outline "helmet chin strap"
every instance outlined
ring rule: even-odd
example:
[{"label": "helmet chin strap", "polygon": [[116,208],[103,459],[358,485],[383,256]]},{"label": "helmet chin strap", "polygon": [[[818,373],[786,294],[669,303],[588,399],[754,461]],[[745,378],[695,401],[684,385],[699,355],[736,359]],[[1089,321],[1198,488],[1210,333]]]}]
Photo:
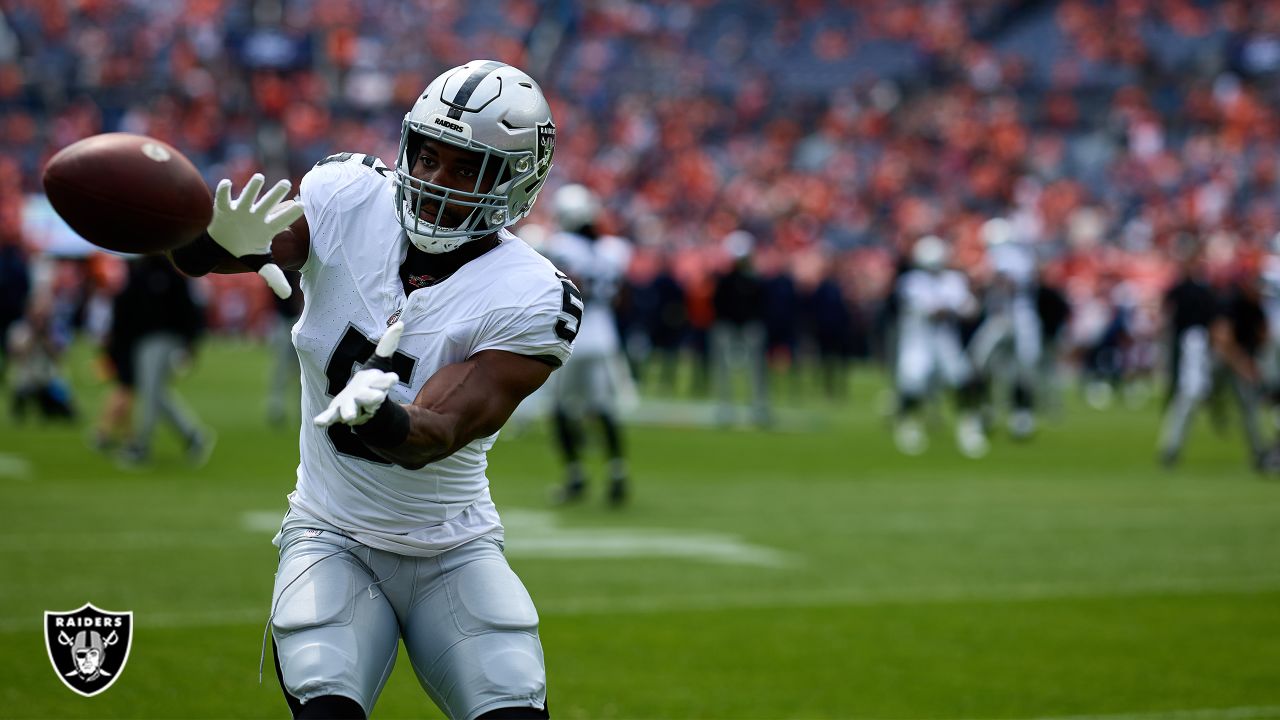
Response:
[{"label": "helmet chin strap", "polygon": [[444,238],[439,238],[410,231],[406,229],[406,234],[415,247],[424,252],[431,254],[440,254],[449,252],[476,238],[471,236]]},{"label": "helmet chin strap", "polygon": [[[470,241],[483,237],[484,233],[451,237],[439,237],[414,231],[405,226],[405,233],[414,246],[423,252],[431,254],[440,254],[450,252]],[[406,203],[402,209],[406,217],[412,216],[412,208]],[[435,227],[420,218],[415,225],[421,226]]]}]

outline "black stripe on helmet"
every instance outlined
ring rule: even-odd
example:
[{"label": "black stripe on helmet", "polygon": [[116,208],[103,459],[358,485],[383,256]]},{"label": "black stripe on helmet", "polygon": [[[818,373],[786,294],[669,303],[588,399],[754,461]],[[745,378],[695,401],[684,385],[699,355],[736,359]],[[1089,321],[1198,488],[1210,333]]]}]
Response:
[{"label": "black stripe on helmet", "polygon": [[448,117],[454,119],[461,119],[463,111],[468,110],[467,104],[475,90],[482,80],[498,68],[504,67],[505,63],[494,61],[488,61],[473,70],[464,82],[459,90],[451,101],[442,99],[450,108],[447,112]]}]

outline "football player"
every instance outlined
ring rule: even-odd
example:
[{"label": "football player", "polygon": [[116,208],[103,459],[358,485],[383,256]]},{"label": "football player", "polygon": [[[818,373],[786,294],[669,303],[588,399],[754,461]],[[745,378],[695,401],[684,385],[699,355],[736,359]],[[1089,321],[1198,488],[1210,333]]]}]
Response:
[{"label": "football player", "polygon": [[598,197],[582,184],[570,184],[559,189],[553,197],[553,210],[560,230],[548,238],[544,253],[581,288],[586,304],[573,356],[552,382],[554,402],[553,415],[558,443],[566,465],[566,478],[553,499],[559,503],[581,499],[586,487],[586,476],[581,463],[581,443],[584,420],[589,415],[599,421],[609,462],[607,500],[611,505],[619,505],[626,501],[628,477],[616,404],[619,368],[625,368],[614,309],[614,305],[631,257],[630,245],[619,237],[600,234],[596,227],[600,208]]},{"label": "football player", "polygon": [[1204,277],[1202,261],[1192,239],[1184,236],[1174,250],[1179,253],[1180,278],[1163,296],[1163,309],[1168,332],[1171,397],[1164,416],[1159,445],[1159,462],[1168,468],[1176,464],[1184,446],[1187,433],[1195,412],[1208,397],[1212,389],[1215,363],[1212,350],[1211,331],[1216,320],[1218,300]]},{"label": "football player", "polygon": [[1043,342],[1041,321],[1037,314],[1037,261],[1034,247],[1019,237],[1013,223],[1005,218],[994,218],[983,224],[981,232],[994,277],[985,298],[985,317],[970,341],[969,351],[984,378],[991,383],[1005,367],[1011,370],[1013,408],[1008,420],[1010,435],[1016,439],[1027,439],[1035,432],[1034,397]]},{"label": "football player", "polygon": [[752,420],[757,427],[766,428],[772,423],[766,356],[765,305],[765,285],[754,267],[755,236],[743,230],[734,230],[720,242],[730,261],[729,269],[715,277],[712,298],[714,317],[710,335],[710,349],[715,369],[714,382],[717,397],[716,420],[721,427],[729,427],[737,421],[737,408],[734,402],[734,376],[739,365],[744,367],[750,392]]},{"label": "football player", "polygon": [[449,718],[547,717],[544,661],[535,606],[503,556],[503,527],[489,493],[485,456],[512,410],[569,357],[583,312],[581,295],[568,278],[505,228],[528,214],[547,178],[555,143],[555,125],[541,89],[528,74],[498,61],[474,61],[447,71],[430,83],[404,118],[395,168],[370,155],[343,153],[323,159],[303,178],[297,202],[282,202],[290,185],[283,180],[259,198],[263,177],[253,177],[235,201],[226,179],[216,189],[214,219],[203,237],[172,255],[187,272],[257,270],[280,295],[289,294],[279,267],[299,270],[306,304],[292,332],[303,376],[301,459],[287,514],[274,542],[281,550],[269,621],[280,681],[294,717],[365,717],[371,712],[403,641],[419,683]]},{"label": "football player", "polygon": [[896,385],[899,397],[899,416],[895,432],[895,443],[903,454],[916,455],[924,451],[927,441],[923,424],[918,417],[919,411],[936,378],[957,392],[961,415],[956,427],[956,443],[964,455],[975,458],[985,455],[989,447],[977,409],[977,398],[972,368],[960,340],[960,321],[977,313],[977,302],[962,271],[947,268],[950,254],[947,244],[939,237],[927,236],[918,240],[912,250],[913,268],[900,276],[895,287],[899,321],[896,360]]}]

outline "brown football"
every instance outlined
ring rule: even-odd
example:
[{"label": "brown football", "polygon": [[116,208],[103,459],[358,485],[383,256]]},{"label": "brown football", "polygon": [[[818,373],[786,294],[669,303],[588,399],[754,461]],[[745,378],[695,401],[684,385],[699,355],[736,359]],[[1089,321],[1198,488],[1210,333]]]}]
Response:
[{"label": "brown football", "polygon": [[212,215],[212,196],[199,171],[185,156],[168,144],[150,137],[124,133],[107,133],[86,138],[59,151],[46,165],[43,176],[44,189],[53,208],[79,234],[91,243],[110,250],[133,253],[155,253],[174,248],[199,236],[209,223]]}]

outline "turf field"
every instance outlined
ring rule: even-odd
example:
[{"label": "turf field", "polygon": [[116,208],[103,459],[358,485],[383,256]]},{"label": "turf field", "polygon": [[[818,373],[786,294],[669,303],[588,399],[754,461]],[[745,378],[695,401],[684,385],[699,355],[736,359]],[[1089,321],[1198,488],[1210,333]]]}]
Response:
[{"label": "turf field", "polygon": [[[942,434],[923,458],[899,457],[874,406],[880,376],[871,370],[857,373],[852,404],[794,407],[775,432],[648,424],[630,432],[637,495],[628,509],[610,512],[595,496],[580,506],[555,511],[545,500],[560,471],[545,426],[535,423],[499,443],[491,455],[492,492],[508,523],[508,553],[540,609],[552,708],[558,718],[1280,718],[1280,481],[1261,479],[1244,469],[1242,443],[1234,433],[1217,436],[1203,419],[1177,472],[1160,471],[1153,462],[1157,408],[1092,411],[1070,402],[1063,419],[1027,446],[997,437],[986,461],[964,461]],[[221,438],[211,463],[195,472],[186,467],[171,436],[159,445],[154,468],[126,472],[85,448],[85,428],[0,425],[0,717],[284,717],[287,713],[269,665],[261,687],[256,670],[276,557],[269,540],[293,483],[297,431],[266,426],[259,395],[266,378],[266,352],[256,345],[223,341],[207,347],[183,391]],[[128,666],[110,691],[89,700],[70,693],[55,677],[43,646],[42,611],[75,609],[88,600],[108,610],[134,610],[136,630]],[[438,717],[403,658],[377,708],[376,717]],[[101,394],[82,348],[70,368],[83,408],[96,410]]]}]

